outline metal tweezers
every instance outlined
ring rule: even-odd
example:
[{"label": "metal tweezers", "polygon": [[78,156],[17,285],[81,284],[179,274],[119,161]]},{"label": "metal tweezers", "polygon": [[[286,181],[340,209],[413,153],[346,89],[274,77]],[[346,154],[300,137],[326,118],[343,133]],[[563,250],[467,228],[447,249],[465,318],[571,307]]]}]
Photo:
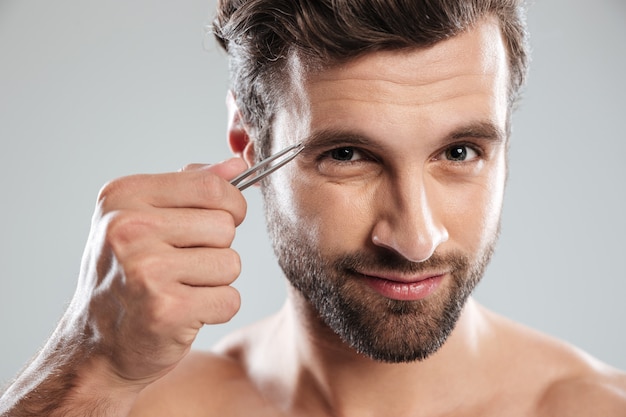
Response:
[{"label": "metal tweezers", "polygon": [[[284,165],[296,157],[304,148],[303,142],[288,147],[272,155],[256,164],[230,181],[232,185],[236,186],[239,190],[243,190],[259,181]],[[271,165],[274,161],[279,161],[272,165]],[[246,179],[246,181],[241,182]]]}]

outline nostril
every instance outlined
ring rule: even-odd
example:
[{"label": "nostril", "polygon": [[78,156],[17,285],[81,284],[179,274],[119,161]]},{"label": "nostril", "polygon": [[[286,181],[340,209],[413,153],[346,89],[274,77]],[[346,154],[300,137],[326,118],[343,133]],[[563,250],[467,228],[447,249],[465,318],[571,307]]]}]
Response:
[{"label": "nostril", "polygon": [[371,239],[374,245],[390,250],[396,253],[411,262],[422,262],[430,258],[438,247],[449,239],[449,236],[446,228],[429,222],[428,224],[422,223],[418,228],[415,224],[411,225],[405,223],[394,226],[387,222],[379,222],[375,227],[371,235]]}]

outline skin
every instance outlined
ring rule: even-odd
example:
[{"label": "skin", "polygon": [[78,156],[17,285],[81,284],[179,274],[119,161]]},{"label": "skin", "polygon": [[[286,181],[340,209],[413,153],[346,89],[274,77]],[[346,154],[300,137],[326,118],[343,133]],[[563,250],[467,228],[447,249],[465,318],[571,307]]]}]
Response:
[{"label": "skin", "polygon": [[[496,25],[488,20],[472,31],[427,50],[374,53],[344,65],[310,75],[294,69],[291,95],[276,119],[276,150],[305,138],[305,150],[300,158],[271,176],[269,193],[280,221],[297,225],[302,239],[315,243],[323,256],[384,248],[415,262],[423,262],[437,253],[459,252],[476,259],[490,246],[498,231],[506,171],[506,83],[507,77],[506,56]],[[325,325],[305,298],[292,286],[284,309],[275,316],[227,338],[216,349],[216,354],[198,354],[184,362],[190,368],[181,368],[145,391],[138,408],[146,407],[150,415],[166,408],[172,412],[183,403],[197,409],[199,414],[225,406],[230,415],[255,415],[324,416],[483,416],[626,415],[626,377],[566,345],[489,312],[472,300],[466,304],[458,324],[443,348],[423,362],[393,364],[377,362],[356,352]],[[254,155],[243,127],[231,124],[231,146],[252,161]],[[447,160],[445,150],[462,143],[478,150],[461,163]],[[331,149],[357,147],[350,162],[333,160]],[[433,296],[447,292],[449,281],[447,274]],[[174,387],[188,389],[196,384],[203,385],[192,395]],[[205,372],[192,369],[200,363],[207,367]],[[221,376],[205,376],[211,368]],[[363,271],[374,276],[381,271]],[[210,401],[221,398],[217,407]],[[159,405],[149,406],[158,397]]]},{"label": "skin", "polygon": [[[240,260],[230,247],[235,229],[245,216],[245,199],[227,181],[246,167],[240,158],[212,166],[190,166],[178,173],[130,177],[114,181],[101,192],[76,297],[49,345],[0,401],[2,415],[23,416],[40,404],[28,393],[36,385],[57,392],[54,409],[37,415],[97,416],[483,416],[626,416],[626,376],[569,346],[491,313],[470,298],[445,345],[424,361],[393,363],[377,362],[355,351],[328,328],[304,296],[292,287],[282,311],[225,339],[211,352],[188,352],[201,325],[222,322],[235,315],[240,300],[230,285],[239,273]],[[275,150],[305,138],[306,152],[272,176],[268,186],[284,191],[276,198],[275,215],[288,224],[298,224],[302,239],[314,243],[325,258],[356,251],[388,251],[415,263],[425,262],[435,254],[461,253],[473,260],[482,256],[497,236],[506,172],[506,54],[497,27],[490,19],[463,34],[428,49],[371,53],[357,60],[316,73],[303,73],[294,61],[291,88],[277,116]],[[252,141],[231,102],[229,138],[232,149],[249,164],[255,159]],[[450,289],[450,275],[445,268],[425,274],[439,274],[440,282],[426,300],[444,296]],[[350,162],[335,160],[333,148],[355,149]],[[59,388],[58,375],[76,374],[71,388]],[[383,297],[357,278],[355,287],[373,297]],[[468,158],[452,162],[449,157],[462,145]],[[381,277],[382,271],[371,268],[361,273]]]}]

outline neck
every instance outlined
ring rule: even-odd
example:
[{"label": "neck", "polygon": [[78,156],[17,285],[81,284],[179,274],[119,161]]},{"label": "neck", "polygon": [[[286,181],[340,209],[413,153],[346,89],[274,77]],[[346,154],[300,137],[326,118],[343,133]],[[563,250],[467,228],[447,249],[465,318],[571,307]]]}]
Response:
[{"label": "neck", "polygon": [[[480,308],[471,299],[467,304],[454,330],[442,348],[426,360],[395,364],[378,362],[358,353],[344,343],[324,324],[299,295],[292,293],[282,313],[280,334],[287,335],[285,341],[293,347],[292,366],[284,367],[292,372],[285,385],[291,393],[290,397],[285,403],[292,409],[305,409],[314,416],[313,407],[321,414],[370,416],[414,414],[418,409],[421,413],[431,409],[438,412],[466,401],[462,394],[475,392],[480,380],[478,368],[485,359],[485,337],[487,328]],[[279,363],[286,363],[284,356]],[[390,403],[397,409],[390,409]]]}]

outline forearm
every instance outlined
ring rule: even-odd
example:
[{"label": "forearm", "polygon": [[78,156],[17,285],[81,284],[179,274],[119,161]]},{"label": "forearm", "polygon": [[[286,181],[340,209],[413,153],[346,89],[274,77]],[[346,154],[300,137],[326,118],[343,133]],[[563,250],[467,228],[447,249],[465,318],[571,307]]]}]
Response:
[{"label": "forearm", "polygon": [[127,415],[140,388],[116,381],[115,377],[108,373],[103,357],[94,353],[84,335],[67,338],[62,336],[63,332],[58,328],[47,344],[42,350],[0,397],[0,417],[13,417],[47,416],[54,417],[90,416],[97,417]]}]

